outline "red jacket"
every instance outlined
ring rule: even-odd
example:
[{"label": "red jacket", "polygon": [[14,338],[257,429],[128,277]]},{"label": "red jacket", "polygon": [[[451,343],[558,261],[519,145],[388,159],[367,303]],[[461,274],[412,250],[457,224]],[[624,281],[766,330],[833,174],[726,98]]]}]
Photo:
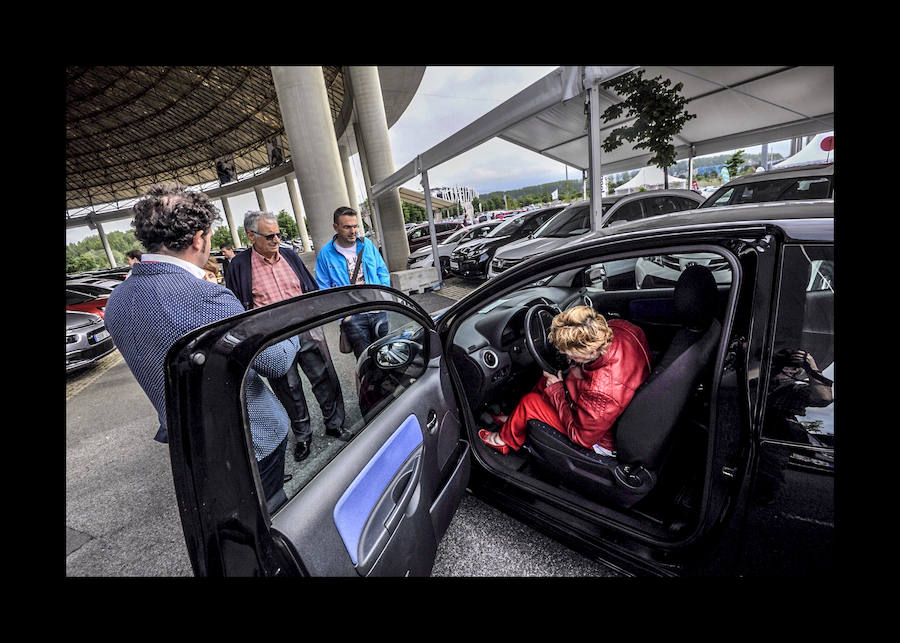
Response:
[{"label": "red jacket", "polygon": [[580,367],[574,366],[563,381],[544,387],[545,378],[538,383],[545,397],[555,409],[570,440],[588,448],[596,444],[609,450],[615,450],[610,428],[631,400],[636,390],[650,374],[649,347],[643,330],[630,322],[619,319],[612,319],[608,323],[613,332],[613,338],[604,355],[594,362]]}]

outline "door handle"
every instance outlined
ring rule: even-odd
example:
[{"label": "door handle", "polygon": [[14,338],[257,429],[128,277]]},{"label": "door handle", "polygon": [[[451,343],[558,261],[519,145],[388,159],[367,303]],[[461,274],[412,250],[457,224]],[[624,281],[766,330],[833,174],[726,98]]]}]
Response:
[{"label": "door handle", "polygon": [[392,534],[399,524],[402,517],[405,513],[410,501],[419,485],[422,472],[422,462],[421,453],[417,453],[404,467],[398,476],[392,488],[391,495],[394,505],[384,523],[385,529]]}]

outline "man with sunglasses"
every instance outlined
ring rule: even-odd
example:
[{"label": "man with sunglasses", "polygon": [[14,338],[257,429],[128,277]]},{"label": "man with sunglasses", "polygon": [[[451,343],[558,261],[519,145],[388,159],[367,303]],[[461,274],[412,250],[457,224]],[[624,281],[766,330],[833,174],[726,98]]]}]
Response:
[{"label": "man with sunglasses", "polygon": [[[247,310],[271,304],[318,289],[316,282],[298,255],[292,251],[280,253],[281,234],[277,217],[269,212],[250,211],[245,214],[244,226],[251,248],[234,256],[226,275],[226,286],[232,290]],[[291,418],[291,425],[296,441],[294,455],[295,461],[301,461],[309,455],[312,436],[310,417],[297,366],[306,374],[322,413],[326,434],[345,441],[353,435],[343,428],[345,413],[341,386],[333,365],[323,331],[318,328],[299,335],[300,349],[286,376],[269,379],[269,383]]]}]

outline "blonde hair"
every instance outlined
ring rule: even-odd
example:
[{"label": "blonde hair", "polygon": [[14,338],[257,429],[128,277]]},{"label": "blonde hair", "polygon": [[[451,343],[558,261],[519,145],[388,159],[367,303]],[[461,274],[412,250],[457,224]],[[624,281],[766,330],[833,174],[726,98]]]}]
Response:
[{"label": "blonde hair", "polygon": [[588,356],[599,350],[601,355],[605,352],[613,337],[613,333],[604,317],[588,306],[577,306],[562,312],[554,317],[548,339],[560,352],[577,354]]}]

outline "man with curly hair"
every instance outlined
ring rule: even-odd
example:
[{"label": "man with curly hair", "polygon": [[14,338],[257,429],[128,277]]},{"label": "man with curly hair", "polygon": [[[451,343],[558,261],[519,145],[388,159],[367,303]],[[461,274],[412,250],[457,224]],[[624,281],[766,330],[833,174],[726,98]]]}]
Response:
[{"label": "man with curly hair", "polygon": [[[127,365],[156,409],[160,425],[155,440],[167,443],[164,375],[164,359],[170,347],[191,330],[243,312],[244,308],[231,291],[220,284],[204,280],[204,266],[210,257],[212,225],[220,216],[205,194],[174,184],[153,186],[133,207],[135,235],[147,251],[132,269],[131,276],[113,291],[107,304],[105,323]],[[272,511],[284,501],[284,459],[290,422],[284,408],[259,376],[270,378],[283,376],[293,362],[298,349],[297,339],[292,338],[273,345],[259,354],[248,371],[245,386],[252,443],[265,496]]]}]

